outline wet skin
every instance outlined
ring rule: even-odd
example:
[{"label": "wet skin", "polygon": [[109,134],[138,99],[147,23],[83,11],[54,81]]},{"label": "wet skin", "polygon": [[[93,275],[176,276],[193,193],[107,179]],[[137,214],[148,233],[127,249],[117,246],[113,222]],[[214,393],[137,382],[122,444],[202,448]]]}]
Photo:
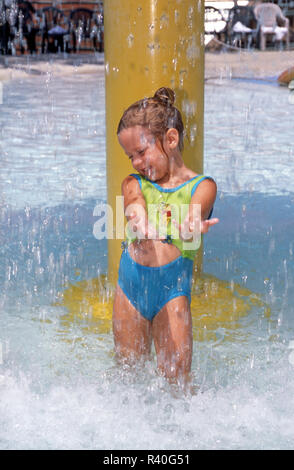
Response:
[{"label": "wet skin", "polygon": [[[191,368],[192,352],[192,326],[189,301],[184,295],[171,300],[158,312],[151,322],[143,317],[132,305],[121,289],[117,286],[114,302],[113,319],[113,326],[115,346],[118,359],[129,363],[133,363],[150,354],[151,342],[153,338],[157,355],[157,363],[158,369],[168,380],[187,382]],[[198,175],[185,166],[179,148],[179,137],[177,129],[169,129],[161,141],[153,136],[148,129],[140,126],[135,126],[121,131],[118,138],[121,145],[136,171],[141,175],[155,182],[164,188],[174,188]],[[179,257],[181,253],[178,248],[171,244],[165,244],[161,242],[155,229],[148,224],[145,200],[137,180],[129,175],[122,183],[122,190],[127,220],[132,224],[133,230],[146,239],[137,240],[129,246],[129,254],[137,263],[151,267],[164,265]],[[193,204],[201,204],[201,232],[206,233],[212,225],[218,223],[218,219],[206,220],[214,203],[216,195],[216,184],[211,180],[205,180],[200,183],[191,200],[190,208]],[[192,233],[195,222],[190,211],[180,230],[180,237],[183,229]]]}]

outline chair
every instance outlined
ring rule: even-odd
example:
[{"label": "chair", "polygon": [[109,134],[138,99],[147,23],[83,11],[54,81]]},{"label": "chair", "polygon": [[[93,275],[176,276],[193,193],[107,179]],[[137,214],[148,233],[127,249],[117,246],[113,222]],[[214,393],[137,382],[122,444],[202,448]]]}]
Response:
[{"label": "chair", "polygon": [[35,9],[29,1],[23,0],[13,1],[9,3],[2,0],[0,3],[0,51],[5,54],[9,54],[16,55],[16,47],[19,46],[21,53],[24,53],[26,44],[29,51],[32,53],[36,51],[36,44],[35,40],[38,29],[34,17]]},{"label": "chair", "polygon": [[268,36],[275,41],[286,41],[286,47],[289,48],[289,20],[283,15],[282,11],[278,5],[271,3],[264,3],[257,5],[254,9],[254,13],[259,25],[260,41],[260,49],[265,51]]},{"label": "chair", "polygon": [[93,12],[86,8],[77,8],[70,13],[70,31],[72,36],[73,46],[73,52],[77,52],[77,43],[79,49],[81,42],[89,39],[93,41],[93,47],[95,51],[97,46],[98,30],[98,25],[95,24],[95,18],[93,18]]},{"label": "chair", "polygon": [[66,17],[62,11],[55,7],[44,7],[39,13],[41,20],[40,28],[41,32],[41,47],[42,53],[47,52],[55,52],[68,50],[68,22]]},{"label": "chair", "polygon": [[205,9],[205,17],[204,21],[205,37],[205,44],[207,44],[211,39],[215,37],[219,40],[223,39],[223,35],[226,31],[227,23],[225,19],[220,10],[214,7],[206,6]]},{"label": "chair", "polygon": [[17,34],[16,35],[20,43],[20,47],[21,53],[24,53],[24,47],[22,37],[26,38],[27,48],[31,54],[37,51],[36,44],[36,36],[39,31],[39,26],[37,23],[35,15],[36,11],[32,3],[26,0],[18,0],[17,6],[18,6],[16,25]]},{"label": "chair", "polygon": [[257,42],[258,29],[258,25],[252,8],[248,6],[235,6],[230,10],[228,19],[227,42],[233,45],[239,43],[250,48],[253,42]]}]

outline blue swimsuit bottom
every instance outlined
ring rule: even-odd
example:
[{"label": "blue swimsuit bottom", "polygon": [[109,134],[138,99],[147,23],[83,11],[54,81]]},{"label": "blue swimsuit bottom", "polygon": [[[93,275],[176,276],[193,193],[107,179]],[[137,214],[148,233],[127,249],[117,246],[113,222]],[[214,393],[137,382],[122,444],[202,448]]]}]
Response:
[{"label": "blue swimsuit bottom", "polygon": [[167,302],[174,298],[181,296],[186,296],[191,302],[191,291],[193,267],[193,260],[180,256],[171,262],[162,266],[156,267],[150,267],[139,264],[132,259],[126,248],[122,253],[120,262],[118,284],[130,302],[140,313],[145,318],[151,321]]}]

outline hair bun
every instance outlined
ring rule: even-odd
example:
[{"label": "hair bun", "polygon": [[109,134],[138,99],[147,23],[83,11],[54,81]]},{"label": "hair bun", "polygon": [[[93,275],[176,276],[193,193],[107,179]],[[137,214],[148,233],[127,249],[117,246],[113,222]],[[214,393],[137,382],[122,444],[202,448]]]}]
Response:
[{"label": "hair bun", "polygon": [[175,94],[173,90],[169,88],[165,87],[161,87],[156,91],[154,95],[154,99],[156,99],[161,102],[168,106],[173,106],[175,99]]}]

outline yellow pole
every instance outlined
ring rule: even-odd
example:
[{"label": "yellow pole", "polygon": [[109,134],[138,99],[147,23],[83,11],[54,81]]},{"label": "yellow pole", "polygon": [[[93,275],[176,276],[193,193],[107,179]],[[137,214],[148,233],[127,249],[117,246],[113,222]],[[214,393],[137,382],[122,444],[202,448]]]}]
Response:
[{"label": "yellow pole", "polygon": [[[204,0],[104,0],[105,20],[106,115],[107,172],[108,202],[114,213],[114,233],[118,224],[115,218],[116,196],[121,194],[121,180],[133,170],[130,163],[117,142],[116,129],[123,110],[136,100],[153,95],[157,88],[164,86],[171,86],[176,91],[176,104],[181,111],[184,119],[186,132],[184,157],[185,163],[199,173],[203,172],[203,117],[204,75],[203,18]],[[216,340],[215,331],[229,324],[231,332],[242,324],[238,320],[250,312],[253,307],[263,308],[266,317],[270,317],[270,310],[256,294],[235,283],[231,284],[208,275],[197,276],[197,295],[192,295],[191,307],[194,339],[198,341],[203,340]],[[83,326],[87,317],[88,329],[98,333],[107,333],[111,330],[112,301],[109,297],[109,286],[102,275],[97,279],[82,281],[71,285],[64,291],[62,301],[57,304],[68,308],[68,315],[62,319],[65,332],[67,325],[81,321]],[[114,239],[108,242],[108,278],[113,286],[116,280],[121,251],[121,240]],[[196,262],[196,268],[201,268],[202,250],[198,250],[199,256]],[[240,329],[238,336],[243,333]]]},{"label": "yellow pole", "polygon": [[112,207],[114,215],[114,238],[108,241],[108,277],[111,282],[115,284],[121,249],[121,240],[115,239],[116,219],[116,196],[121,195],[121,180],[132,171],[131,164],[118,144],[116,131],[119,120],[124,110],[135,101],[146,96],[152,96],[159,87],[166,86],[171,87],[176,93],[176,105],[182,113],[186,131],[184,157],[185,163],[196,172],[203,173],[203,123],[204,89],[204,0],[104,0],[105,33],[106,123],[106,137],[108,204]]}]

